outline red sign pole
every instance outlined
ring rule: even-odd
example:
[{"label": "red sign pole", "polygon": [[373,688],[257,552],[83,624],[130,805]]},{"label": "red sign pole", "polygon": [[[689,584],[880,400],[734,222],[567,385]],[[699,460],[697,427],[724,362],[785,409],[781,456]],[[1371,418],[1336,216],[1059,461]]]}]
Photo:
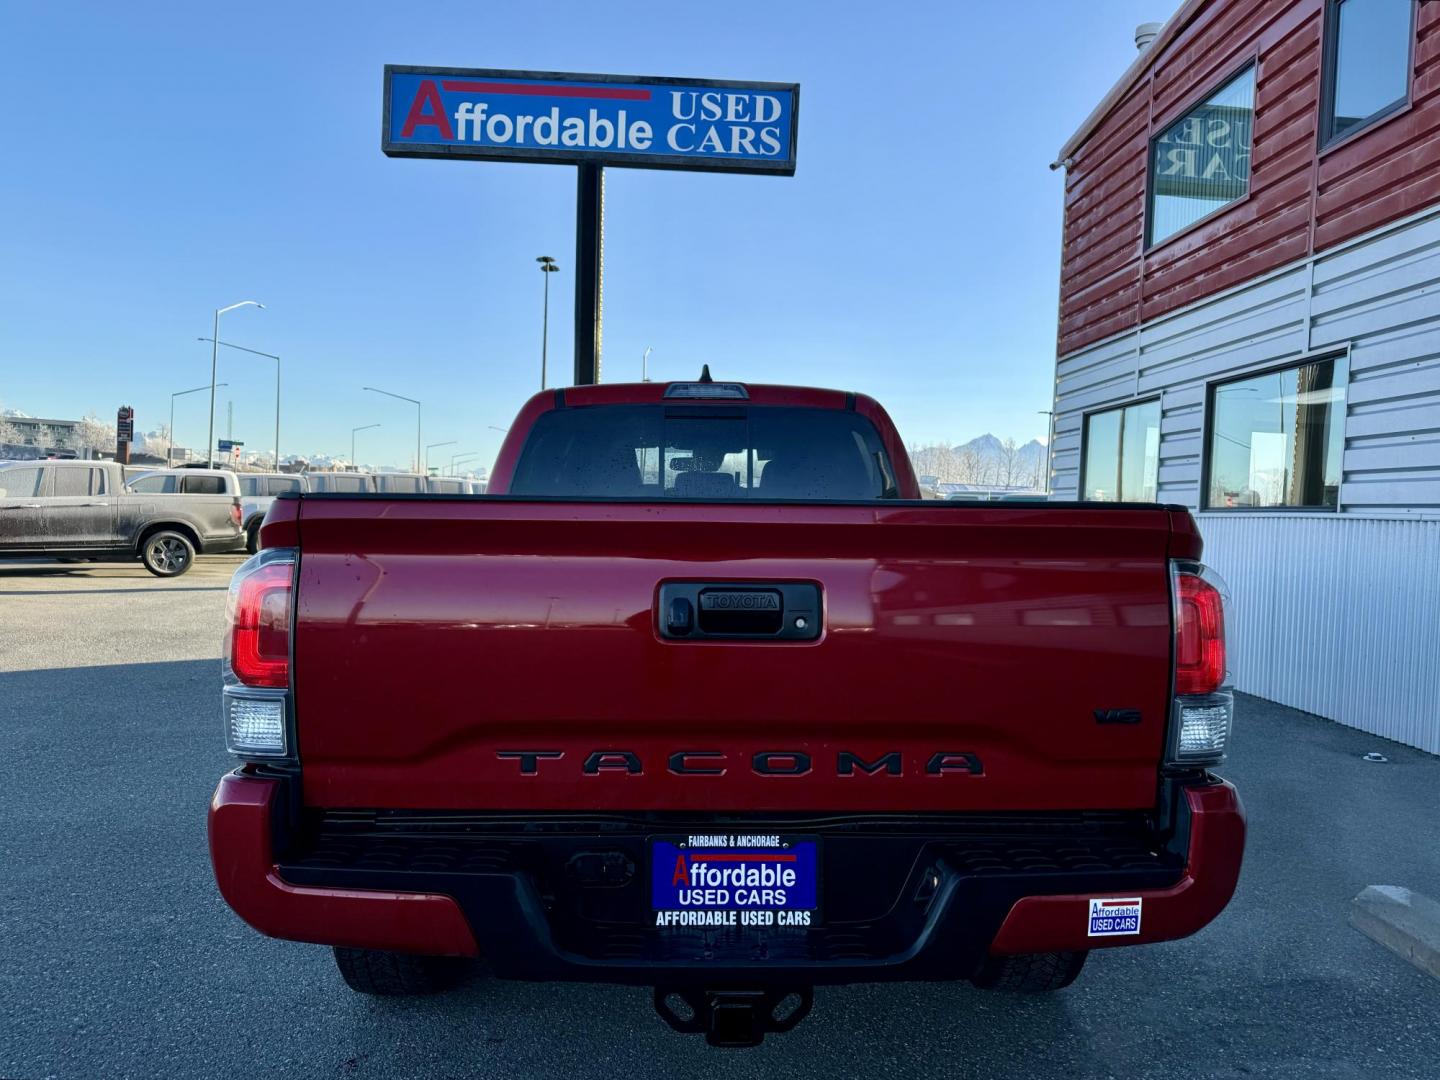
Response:
[{"label": "red sign pole", "polygon": [[129,406],[121,406],[117,411],[117,422],[116,426],[117,438],[115,461],[121,465],[130,464],[130,446],[133,440],[133,408]]}]

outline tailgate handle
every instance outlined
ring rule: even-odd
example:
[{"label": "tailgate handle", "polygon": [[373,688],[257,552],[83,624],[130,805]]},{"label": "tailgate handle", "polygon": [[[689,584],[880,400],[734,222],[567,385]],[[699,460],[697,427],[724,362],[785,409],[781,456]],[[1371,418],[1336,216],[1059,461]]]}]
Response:
[{"label": "tailgate handle", "polygon": [[786,641],[813,640],[819,637],[821,610],[819,585],[812,583],[735,582],[672,582],[661,585],[658,600],[658,628],[662,637],[673,640],[738,639]]}]

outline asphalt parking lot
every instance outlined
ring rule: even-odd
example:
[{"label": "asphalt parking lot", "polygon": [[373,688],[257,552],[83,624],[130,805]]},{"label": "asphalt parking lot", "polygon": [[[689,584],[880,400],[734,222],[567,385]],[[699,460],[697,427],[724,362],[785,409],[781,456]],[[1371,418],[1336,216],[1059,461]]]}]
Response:
[{"label": "asphalt parking lot", "polygon": [[[1028,999],[987,994],[963,985],[910,984],[821,989],[811,1019],[755,1051],[719,1051],[665,1029],[642,989],[505,983],[478,974],[455,993],[430,999],[372,1001],[343,987],[326,949],[263,939],[230,914],[213,887],[205,844],[205,809],[216,780],[231,765],[219,743],[218,660],[226,583],[239,557],[209,557],[183,578],[160,582],[135,564],[0,564],[0,768],[0,1077],[632,1077],[809,1077],[1434,1077],[1440,1074],[1440,985],[1346,926],[1347,902],[1367,883],[1402,884],[1440,898],[1440,759],[1254,699],[1242,701],[1232,764],[1221,771],[1240,786],[1250,815],[1250,845],[1238,895],[1219,921],[1189,941],[1096,953],[1075,987]],[[1370,749],[1387,754],[1388,765],[1361,761]]]}]

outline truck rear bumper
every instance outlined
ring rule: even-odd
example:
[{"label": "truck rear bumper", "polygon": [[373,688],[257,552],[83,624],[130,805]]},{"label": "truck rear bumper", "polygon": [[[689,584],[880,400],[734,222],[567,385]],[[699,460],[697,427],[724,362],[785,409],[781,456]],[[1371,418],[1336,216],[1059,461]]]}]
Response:
[{"label": "truck rear bumper", "polygon": [[456,902],[448,896],[408,892],[295,887],[281,879],[273,854],[275,837],[284,835],[281,781],[232,773],[223,778],[214,795],[207,820],[212,864],[221,895],[239,916],[261,933],[280,938],[349,947],[456,956],[478,956],[475,940]]},{"label": "truck rear bumper", "polygon": [[[1244,847],[1245,821],[1235,789],[1222,781],[1181,788],[1176,836],[1169,849],[1136,836],[1128,824],[1087,815],[1071,819],[911,821],[884,827],[862,820],[829,826],[826,925],[794,931],[657,929],[649,924],[643,851],[654,824],[577,822],[575,818],[469,821],[349,815],[290,826],[285,781],[235,772],[220,781],[209,815],[210,848],[218,884],[226,901],[250,925],[270,936],[330,945],[456,956],[486,956],[505,977],[677,985],[812,984],[969,977],[990,954],[1077,950],[1169,940],[1195,933],[1221,912],[1235,888]],[[1142,898],[1139,933],[1092,938],[1088,931],[1092,898]]]}]

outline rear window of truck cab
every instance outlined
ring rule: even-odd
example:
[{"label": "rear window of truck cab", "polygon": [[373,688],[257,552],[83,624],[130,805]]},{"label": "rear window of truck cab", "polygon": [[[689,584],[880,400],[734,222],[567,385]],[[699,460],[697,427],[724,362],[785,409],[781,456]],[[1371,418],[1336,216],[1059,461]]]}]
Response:
[{"label": "rear window of truck cab", "polygon": [[528,436],[510,490],[512,495],[697,500],[727,499],[857,501],[897,498],[894,474],[876,429],[868,419],[850,411],[798,407],[658,404],[568,407],[541,414]]}]

